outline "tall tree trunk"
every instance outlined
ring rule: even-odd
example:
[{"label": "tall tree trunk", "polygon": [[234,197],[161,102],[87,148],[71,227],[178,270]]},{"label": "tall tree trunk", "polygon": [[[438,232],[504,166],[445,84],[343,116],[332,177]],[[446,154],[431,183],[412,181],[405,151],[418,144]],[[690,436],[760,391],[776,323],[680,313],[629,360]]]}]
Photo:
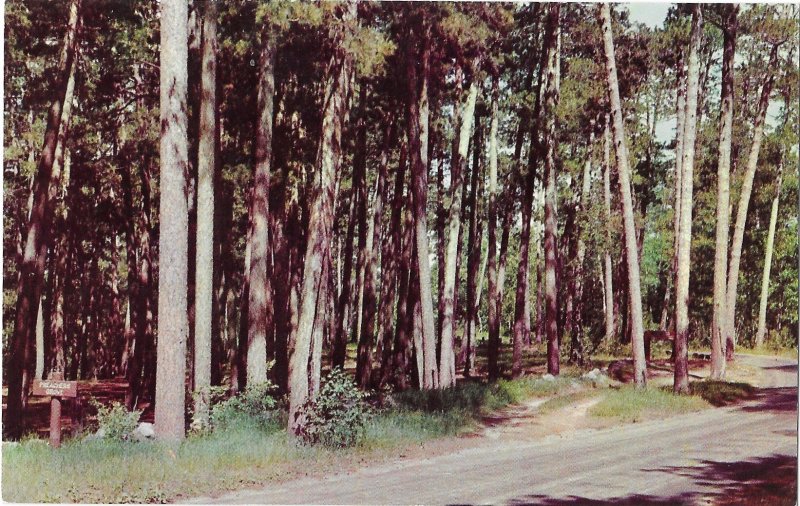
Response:
[{"label": "tall tree trunk", "polygon": [[161,180],[159,251],[158,343],[157,354],[155,417],[156,437],[162,440],[182,440],[185,434],[184,421],[186,349],[188,331],[187,302],[188,206],[186,190],[188,166],[187,111],[187,60],[188,56],[187,33],[187,4],[178,0],[163,0],[161,4],[160,94],[161,138],[160,148]]},{"label": "tall tree trunk", "polygon": [[247,363],[247,385],[254,386],[267,381],[267,336],[272,329],[274,318],[274,300],[271,283],[268,273],[269,253],[269,205],[273,118],[275,42],[271,27],[267,23],[261,32],[261,48],[259,61],[258,112],[255,146],[255,169],[252,196],[252,224],[248,240],[250,247],[248,310]]},{"label": "tall tree trunk", "polygon": [[[385,242],[381,257],[382,263],[382,281],[383,293],[381,297],[379,309],[379,326],[383,335],[381,339],[384,343],[379,384],[379,389],[390,381],[392,374],[392,358],[403,352],[397,346],[407,345],[407,339],[400,344],[394,337],[404,323],[400,316],[401,311],[405,312],[407,293],[407,281],[411,252],[409,250],[407,256],[402,242],[411,228],[401,228],[404,211],[404,199],[403,195],[406,167],[406,145],[402,143],[400,149],[400,160],[396,171],[389,229],[390,233],[389,241]],[[408,362],[402,356],[394,362],[394,372],[405,371]],[[394,326],[392,319],[397,298],[398,317]],[[396,348],[392,351],[392,342]]]},{"label": "tall tree trunk", "polygon": [[552,41],[549,43],[547,61],[547,86],[545,94],[545,126],[544,130],[545,156],[544,178],[545,182],[545,289],[546,302],[545,307],[548,373],[558,376],[560,367],[559,339],[557,322],[558,316],[557,293],[557,218],[556,214],[557,208],[556,166],[555,159],[556,154],[555,113],[559,100],[560,86],[560,4],[550,4],[548,16],[548,26]]},{"label": "tall tree trunk", "polygon": [[[494,74],[492,82],[491,118],[489,140],[489,176],[488,199],[488,223],[487,227],[488,241],[488,339],[490,350],[500,339],[500,327],[502,312],[502,301],[499,296],[503,288],[499,287],[498,271],[497,244],[496,231],[498,214],[497,203],[497,180],[498,174],[497,151],[499,115],[498,105],[499,95],[499,76]],[[494,361],[496,365],[496,355]]]},{"label": "tall tree trunk", "polygon": [[710,377],[714,379],[724,378],[725,370],[724,346],[725,330],[725,306],[726,300],[730,186],[729,182],[730,174],[734,89],[734,63],[737,25],[738,5],[728,6],[728,11],[724,24],[724,46],[723,57],[718,166],[717,175],[718,179],[716,221],[712,327],[711,346],[711,368]]},{"label": "tall tree trunk", "polygon": [[758,161],[759,153],[763,137],[766,114],[777,68],[778,52],[778,44],[772,46],[768,67],[761,90],[756,117],[753,126],[752,141],[740,194],[739,199],[730,256],[727,285],[727,298],[726,303],[727,321],[724,326],[726,333],[726,342],[725,351],[727,359],[732,359],[736,340],[735,318],[736,314],[736,304],[741,254],[749,202]]},{"label": "tall tree trunk", "polygon": [[682,174],[683,174],[682,164],[684,148],[684,136],[686,113],[686,83],[687,77],[682,58],[678,68],[677,87],[676,139],[675,158],[675,188],[673,213],[674,233],[673,255],[670,272],[668,273],[660,325],[661,329],[666,329],[668,325],[669,314],[671,310],[670,296],[675,286],[669,282],[677,277],[678,248],[680,235]]},{"label": "tall tree trunk", "polygon": [[692,27],[688,60],[686,101],[681,182],[681,201],[676,280],[676,326],[674,352],[675,369],[673,390],[677,393],[687,393],[689,388],[688,379],[688,350],[689,324],[688,313],[690,254],[691,241],[693,172],[697,121],[698,77],[699,70],[698,51],[702,35],[702,9],[698,3],[693,10]]},{"label": "tall tree trunk", "polygon": [[[295,332],[294,345],[289,362],[289,432],[295,434],[305,423],[298,411],[310,396],[308,372],[317,303],[323,282],[327,284],[324,268],[329,253],[333,223],[334,195],[337,174],[341,165],[341,142],[342,126],[347,106],[346,101],[350,76],[350,66],[344,47],[339,43],[329,61],[323,103],[322,125],[308,221],[302,283],[300,295],[297,327]],[[336,32],[349,31],[356,20],[356,2],[349,2],[342,5],[342,24],[348,28],[336,30],[331,35],[333,40],[340,41],[343,33]]]},{"label": "tall tree trunk", "polygon": [[771,207],[770,220],[767,239],[765,247],[765,254],[760,296],[758,319],[758,324],[755,342],[755,346],[759,347],[763,346],[766,333],[766,315],[769,292],[769,279],[772,260],[780,194],[782,181],[783,163],[783,153],[781,153],[778,176],[775,195]]},{"label": "tall tree trunk", "polygon": [[474,362],[474,353],[477,325],[477,315],[479,300],[477,290],[478,281],[481,273],[479,272],[481,259],[482,233],[480,213],[479,209],[483,183],[481,174],[483,163],[482,129],[479,116],[475,117],[475,130],[473,142],[473,163],[470,181],[470,191],[468,199],[468,219],[466,309],[465,313],[466,319],[464,334],[462,340],[462,351],[465,376],[469,376]]},{"label": "tall tree trunk", "polygon": [[613,280],[612,263],[610,250],[611,246],[611,231],[609,225],[611,218],[611,208],[610,175],[611,168],[610,159],[611,140],[610,123],[609,115],[606,113],[604,124],[603,167],[604,204],[606,223],[606,247],[604,253],[604,268],[605,334],[606,343],[610,344],[613,340],[616,330],[615,307],[613,291]]},{"label": "tall tree trunk", "polygon": [[367,256],[369,195],[368,184],[366,177],[367,135],[366,113],[367,105],[367,90],[366,83],[361,83],[359,93],[360,112],[356,128],[356,149],[353,162],[354,182],[359,183],[352,187],[357,196],[356,201],[357,205],[356,216],[358,225],[357,266],[355,280],[354,301],[352,305],[353,317],[353,323],[351,331],[353,342],[357,343],[361,342],[361,336],[363,317],[364,286],[366,273]]},{"label": "tall tree trunk", "polygon": [[634,382],[639,387],[644,387],[646,380],[646,368],[644,350],[641,293],[637,241],[635,229],[633,204],[631,194],[630,171],[619,92],[609,4],[605,3],[600,6],[600,12],[604,44],[605,61],[612,117],[611,123],[614,140],[623,211],[628,276],[632,327],[631,339],[634,367]]},{"label": "tall tree trunk", "polygon": [[[396,189],[394,205],[399,207],[403,222],[403,227],[392,230],[403,230],[400,250],[398,274],[399,278],[398,283],[397,314],[396,327],[394,333],[394,352],[393,356],[394,384],[397,389],[402,391],[408,388],[408,371],[411,365],[411,360],[413,352],[414,326],[414,310],[418,296],[418,289],[414,292],[412,279],[415,275],[415,265],[413,246],[415,237],[414,233],[413,212],[411,208],[411,198],[400,198],[398,203],[398,193],[402,194],[402,189]],[[398,174],[396,181],[403,182]],[[394,207],[393,216],[395,211],[398,207]]]},{"label": "tall tree trunk", "polygon": [[458,129],[458,148],[451,166],[450,197],[450,203],[447,226],[447,238],[445,250],[444,270],[444,289],[441,295],[442,302],[442,313],[440,317],[442,321],[441,356],[439,375],[439,386],[444,388],[455,385],[455,368],[454,337],[456,325],[455,308],[455,298],[457,271],[457,263],[462,207],[462,188],[476,102],[478,94],[478,84],[474,79],[470,85],[468,94],[464,103],[461,107],[460,122]]},{"label": "tall tree trunk", "polygon": [[[76,70],[77,64],[73,64],[67,81],[62,112],[62,127],[59,132],[48,198],[54,210],[60,192],[63,196],[63,213],[61,218],[65,228],[52,249],[51,286],[50,338],[53,343],[53,361],[54,367],[51,372],[56,377],[64,378],[65,369],[64,330],[64,286],[67,273],[66,258],[68,254],[68,234],[67,225],[70,183],[70,156],[66,144],[71,122],[71,111],[73,103]],[[44,320],[41,298],[37,315],[36,342],[36,378],[41,380],[44,367]],[[28,384],[23,380],[23,395],[27,392]],[[38,368],[41,359],[42,369]],[[41,248],[47,248],[44,243]]]},{"label": "tall tree trunk", "polygon": [[[438,388],[439,377],[436,359],[436,341],[431,288],[431,279],[427,224],[427,175],[428,114],[428,91],[431,36],[429,28],[423,28],[424,32],[419,34],[409,33],[407,60],[407,69],[409,90],[407,107],[408,113],[408,131],[409,159],[412,177],[411,186],[413,198],[413,208],[416,250],[415,255],[419,277],[419,311],[421,327],[420,346],[416,347],[418,361],[422,366],[420,387],[427,389]],[[414,42],[418,39],[422,45],[420,58],[414,52]],[[420,65],[419,73],[416,69],[418,60]]]},{"label": "tall tree trunk", "polygon": [[361,337],[358,347],[358,354],[356,378],[359,385],[363,388],[370,387],[372,380],[372,349],[375,342],[375,326],[377,306],[378,278],[378,264],[377,245],[380,244],[381,230],[380,224],[382,219],[385,188],[385,182],[388,174],[389,154],[392,138],[392,120],[388,118],[384,136],[384,141],[376,183],[374,199],[369,215],[368,232],[365,261],[364,301]]},{"label": "tall tree trunk", "polygon": [[202,38],[201,89],[199,119],[196,256],[195,295],[194,388],[196,393],[193,423],[200,428],[208,425],[209,419],[207,391],[211,384],[211,364],[214,269],[214,191],[216,156],[217,112],[216,97],[217,9],[216,0],[207,0],[204,5],[202,24]]},{"label": "tall tree trunk", "polygon": [[51,184],[61,176],[54,171],[57,144],[64,118],[62,112],[77,51],[77,33],[80,20],[80,0],[72,0],[70,5],[68,26],[56,71],[58,81],[54,87],[56,91],[49,109],[43,147],[39,160],[34,181],[31,213],[24,239],[23,253],[19,267],[20,273],[14,331],[10,341],[10,355],[8,377],[8,396],[7,413],[4,425],[9,436],[20,437],[22,429],[22,412],[25,403],[26,387],[23,376],[31,359],[29,342],[33,339],[39,300],[41,296],[49,238],[49,231],[53,204],[49,198]]}]

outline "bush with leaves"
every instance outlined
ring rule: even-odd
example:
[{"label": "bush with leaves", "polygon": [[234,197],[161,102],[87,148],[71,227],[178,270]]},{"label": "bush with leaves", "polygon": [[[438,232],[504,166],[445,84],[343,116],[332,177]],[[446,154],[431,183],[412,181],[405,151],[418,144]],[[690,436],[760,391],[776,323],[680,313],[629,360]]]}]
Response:
[{"label": "bush with leaves", "polygon": [[255,423],[263,428],[275,422],[278,415],[277,411],[276,388],[271,382],[268,381],[254,385],[250,385],[242,392],[225,400],[219,395],[212,395],[210,399],[211,403],[210,418],[211,429],[214,430],[232,426],[244,418]]},{"label": "bush with leaves", "polygon": [[95,399],[90,399],[90,404],[97,409],[97,419],[99,427],[97,434],[104,439],[119,441],[125,441],[132,440],[132,434],[137,427],[142,411],[138,410],[128,411],[126,407],[117,402],[113,402],[110,406],[106,406]]},{"label": "bush with leaves", "polygon": [[302,443],[338,448],[353,446],[359,442],[363,435],[365,425],[371,415],[369,408],[365,403],[365,394],[358,389],[352,379],[344,373],[341,369],[337,368],[329,373],[317,397],[306,402],[301,408],[298,415],[304,422],[295,434]]}]

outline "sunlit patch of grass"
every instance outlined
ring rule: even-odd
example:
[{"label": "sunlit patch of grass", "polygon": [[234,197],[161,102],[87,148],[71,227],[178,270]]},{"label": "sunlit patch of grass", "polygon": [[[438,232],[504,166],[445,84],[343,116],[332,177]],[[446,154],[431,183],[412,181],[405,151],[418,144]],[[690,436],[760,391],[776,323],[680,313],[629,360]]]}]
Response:
[{"label": "sunlit patch of grass", "polygon": [[737,354],[739,353],[751,355],[766,356],[775,356],[783,358],[788,358],[797,359],[800,355],[797,347],[777,347],[768,343],[764,346],[751,348],[745,348],[743,347],[736,350]]},{"label": "sunlit patch of grass", "polygon": [[754,395],[755,391],[754,387],[746,383],[730,382],[714,380],[703,380],[705,381],[691,382],[690,388],[693,395],[698,395],[711,404],[718,407],[727,405],[750,398]]},{"label": "sunlit patch of grass", "polygon": [[675,395],[666,389],[652,388],[638,388],[626,386],[618,390],[612,390],[607,392],[603,399],[589,409],[588,414],[595,417],[612,418],[624,422],[634,422],[697,411],[710,407],[706,401],[698,396]]}]

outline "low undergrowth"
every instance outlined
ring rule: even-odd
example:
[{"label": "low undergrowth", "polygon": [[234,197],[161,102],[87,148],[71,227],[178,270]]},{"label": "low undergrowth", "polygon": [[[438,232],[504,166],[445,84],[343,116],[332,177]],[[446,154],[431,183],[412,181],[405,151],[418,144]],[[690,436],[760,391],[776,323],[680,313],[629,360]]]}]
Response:
[{"label": "low undergrowth", "polygon": [[699,396],[691,395],[675,395],[666,389],[654,388],[646,388],[640,389],[630,386],[626,386],[617,390],[608,391],[600,401],[589,409],[588,415],[603,418],[611,418],[621,422],[630,423],[701,410],[710,407],[708,402]]},{"label": "low undergrowth", "polygon": [[357,459],[361,461],[384,458],[391,452],[437,438],[458,435],[475,427],[483,414],[529,398],[554,395],[570,387],[575,378],[558,378],[551,380],[524,378],[490,385],[483,383],[466,383],[450,389],[427,392],[410,391],[392,396],[388,407],[377,410],[366,422],[358,444],[353,448],[333,449],[323,446],[298,445],[286,435],[286,413],[278,410],[266,416],[234,410],[219,416],[215,430],[192,432],[180,445],[164,445],[159,443],[104,440],[67,440],[60,450],[52,450],[44,441],[32,440],[3,445],[2,474],[2,499],[11,502],[155,503],[171,501],[183,497],[222,492],[327,471],[337,470]]}]

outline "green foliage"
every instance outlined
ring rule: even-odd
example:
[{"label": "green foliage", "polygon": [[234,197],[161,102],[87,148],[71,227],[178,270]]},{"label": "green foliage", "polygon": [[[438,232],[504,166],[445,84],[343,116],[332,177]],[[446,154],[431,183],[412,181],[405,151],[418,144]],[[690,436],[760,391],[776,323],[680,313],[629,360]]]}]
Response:
[{"label": "green foliage", "polygon": [[126,407],[116,401],[109,406],[104,405],[96,400],[92,398],[89,403],[97,409],[97,419],[99,427],[98,431],[102,434],[102,438],[111,441],[131,441],[133,431],[137,428],[142,412],[139,410],[128,411]]},{"label": "green foliage", "polygon": [[352,379],[343,371],[337,368],[330,372],[326,378],[316,398],[308,400],[301,408],[299,415],[305,421],[297,434],[300,441],[310,445],[321,445],[333,448],[341,448],[353,446],[363,438],[365,424],[372,414],[364,401],[366,395],[358,389]]},{"label": "green foliage", "polygon": [[220,388],[211,395],[210,424],[212,430],[222,430],[241,425],[252,425],[258,428],[264,429],[277,426],[280,421],[280,414],[277,409],[278,402],[275,396],[276,387],[268,381],[255,385],[248,385],[245,391],[226,399],[224,397],[224,388]]},{"label": "green foliage", "polygon": [[708,402],[697,396],[688,396],[676,395],[664,389],[654,388],[644,388],[624,387],[618,390],[609,391],[603,399],[589,409],[588,413],[592,416],[607,418],[613,418],[625,422],[637,422],[649,419],[656,419],[672,415],[697,411],[708,407]]}]

